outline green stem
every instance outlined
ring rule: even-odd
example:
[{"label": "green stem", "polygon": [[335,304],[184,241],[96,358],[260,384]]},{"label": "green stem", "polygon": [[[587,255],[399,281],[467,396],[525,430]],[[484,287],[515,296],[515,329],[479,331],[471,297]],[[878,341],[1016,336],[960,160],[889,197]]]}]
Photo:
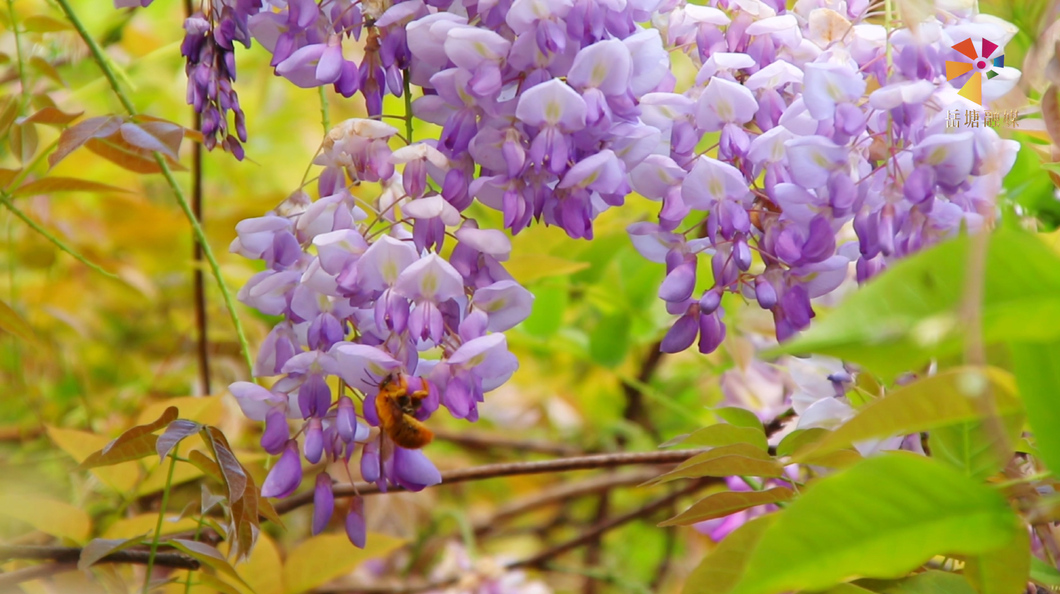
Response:
[{"label": "green stem", "polygon": [[[160,539],[165,513],[167,506],[172,482],[177,461],[175,456],[171,458],[166,481],[162,497],[161,505],[150,549],[142,591],[143,594],[148,594],[150,590],[150,581],[154,563]],[[66,0],[58,0],[62,3]]]},{"label": "green stem", "polygon": [[[197,541],[199,540],[204,523],[204,514],[199,514],[198,523],[196,530],[195,535],[193,540]],[[190,594],[193,573],[190,569],[187,574],[187,578],[185,584],[185,594]],[[175,454],[173,459],[176,459]]]},{"label": "green stem", "polygon": [[28,103],[29,95],[29,89],[26,78],[21,48],[21,36],[15,14],[13,0],[8,0],[8,7],[11,26],[15,39],[15,46],[18,74],[21,88],[20,111],[20,115]]},{"label": "green stem", "polygon": [[409,70],[405,69],[403,72],[404,97],[405,111],[406,137],[408,144],[412,144],[413,140],[412,108],[412,104],[410,78]]},{"label": "green stem", "polygon": [[118,276],[102,268],[98,265],[90,261],[40,225],[27,216],[24,212],[12,203],[11,198],[6,192],[0,192],[0,202],[10,211],[30,227],[54,244],[62,251],[67,253],[80,262],[97,272],[110,278],[119,279]]},{"label": "green stem", "polygon": [[330,120],[328,110],[328,103],[325,86],[320,86],[318,89],[320,104],[321,120],[325,136],[328,134],[331,129]]},{"label": "green stem", "polygon": [[[223,298],[234,327],[250,374],[253,375],[253,362],[247,340],[230,292],[225,283],[217,260],[207,240],[204,230],[191,209],[187,199],[164,157],[160,153],[154,152],[155,159],[174,196],[192,227],[195,238],[201,246]],[[68,0],[56,0],[89,49],[115,94],[128,113],[134,117],[137,113],[131,101],[121,88],[115,74],[101,48],[90,35],[72,9]]]},{"label": "green stem", "polygon": [[885,13],[884,16],[885,38],[886,74],[885,78],[889,79],[889,74],[893,64],[892,55],[892,50],[890,40],[890,36],[893,24],[893,0],[884,0]]}]

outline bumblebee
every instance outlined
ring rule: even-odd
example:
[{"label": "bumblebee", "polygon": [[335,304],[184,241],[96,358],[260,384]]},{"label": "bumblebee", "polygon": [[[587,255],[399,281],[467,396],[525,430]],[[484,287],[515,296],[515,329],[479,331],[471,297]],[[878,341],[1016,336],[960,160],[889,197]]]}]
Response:
[{"label": "bumblebee", "polygon": [[408,449],[420,449],[433,440],[433,433],[420,421],[414,416],[422,401],[429,393],[424,390],[409,392],[408,382],[405,376],[398,374],[392,374],[383,381],[375,401],[376,412],[382,429],[396,445]]}]

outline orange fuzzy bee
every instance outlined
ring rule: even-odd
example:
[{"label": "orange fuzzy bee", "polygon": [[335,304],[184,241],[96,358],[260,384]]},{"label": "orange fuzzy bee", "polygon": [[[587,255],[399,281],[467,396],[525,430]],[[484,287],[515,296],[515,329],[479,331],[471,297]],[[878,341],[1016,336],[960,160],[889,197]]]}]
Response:
[{"label": "orange fuzzy bee", "polygon": [[407,449],[420,449],[432,441],[434,435],[423,423],[414,417],[423,399],[427,397],[428,392],[424,390],[409,392],[407,378],[399,374],[392,374],[383,381],[375,401],[376,410],[382,430],[388,435],[395,444]]}]

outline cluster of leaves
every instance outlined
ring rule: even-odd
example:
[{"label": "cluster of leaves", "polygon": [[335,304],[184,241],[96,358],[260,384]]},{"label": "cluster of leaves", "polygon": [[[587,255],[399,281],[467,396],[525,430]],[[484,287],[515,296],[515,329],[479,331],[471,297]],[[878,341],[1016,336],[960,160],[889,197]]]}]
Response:
[{"label": "cluster of leaves", "polygon": [[[667,523],[690,524],[770,503],[784,505],[779,511],[753,519],[725,538],[688,579],[684,592],[767,594],[789,591],[870,592],[920,592],[930,584],[949,592],[1007,593],[1019,591],[1030,580],[1046,586],[1060,585],[1060,572],[1031,552],[1031,533],[1039,555],[1052,559],[1050,524],[1057,519],[1054,470],[1060,467],[1060,419],[1054,395],[1060,361],[1060,259],[1055,248],[1032,235],[1004,228],[987,237],[961,237],[906,260],[851,297],[801,337],[773,352],[829,354],[857,363],[878,382],[875,392],[858,388],[862,400],[856,416],[833,431],[819,428],[796,430],[781,440],[772,456],[764,448],[762,429],[732,417],[733,424],[712,425],[687,437],[683,443],[714,446],[658,480],[738,475],[789,480],[793,488],[713,493]],[[909,433],[923,436],[928,457],[898,451],[863,459],[851,445]],[[962,365],[962,347],[979,340],[986,358],[984,367]],[[983,285],[983,301],[968,314],[965,301],[977,270]],[[973,259],[975,241],[989,241],[983,261]],[[923,370],[916,379],[894,380],[909,369]],[[799,473],[784,473],[783,466],[797,464]],[[939,367],[937,373],[926,373],[932,361]]]}]

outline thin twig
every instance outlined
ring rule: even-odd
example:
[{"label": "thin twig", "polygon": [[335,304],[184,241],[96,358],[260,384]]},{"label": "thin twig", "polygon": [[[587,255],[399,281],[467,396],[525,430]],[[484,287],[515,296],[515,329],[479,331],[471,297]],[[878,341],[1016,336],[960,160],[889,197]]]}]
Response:
[{"label": "thin twig", "polygon": [[552,455],[567,456],[576,455],[584,453],[581,449],[571,445],[541,441],[513,439],[498,435],[491,435],[478,432],[454,432],[443,430],[434,430],[436,439],[453,443],[465,447],[478,450],[485,449],[507,449]]},{"label": "thin twig", "polygon": [[0,574],[0,592],[22,592],[22,590],[16,588],[17,585],[27,581],[49,577],[61,573],[76,570],[77,566],[76,563],[53,563],[32,566],[17,570]]},{"label": "thin twig", "polygon": [[[209,364],[208,322],[207,317],[202,246],[200,242],[193,240],[193,287],[199,380],[202,395],[212,394]],[[191,208],[193,215],[201,226],[203,219],[202,213],[203,205],[203,160],[202,143],[192,141],[191,152]],[[202,114],[192,106],[192,130],[202,133]],[[195,11],[191,0],[184,0],[185,18],[190,18]]]},{"label": "thin twig", "polygon": [[[207,240],[205,233],[189,204],[181,188],[164,157],[156,151],[154,155],[160,169],[178,203],[192,227],[194,235],[201,247],[221,293],[238,338],[249,372],[253,374],[253,362],[247,340],[230,292],[224,282],[220,267]],[[130,115],[137,115],[135,107],[120,86],[116,76],[100,46],[89,33],[71,8],[68,0],[56,0],[69,20],[88,47],[96,62],[119,100]]]},{"label": "thin twig", "polygon": [[[644,394],[640,388],[629,382],[623,382],[623,390],[626,400],[626,404],[623,414],[626,419],[639,425],[658,441],[659,439],[658,431],[651,420],[644,402]],[[661,342],[656,342],[650,346],[637,376],[637,380],[641,386],[650,381],[662,359]]]},{"label": "thin twig", "polygon": [[[6,561],[14,559],[33,560],[49,560],[61,563],[77,562],[80,558],[82,551],[81,547],[46,546],[34,545],[0,545],[0,561]],[[199,561],[185,554],[175,551],[160,551],[155,554],[154,565],[167,567],[196,570],[200,567]],[[102,558],[98,563],[148,564],[150,556],[150,550],[146,549],[128,549],[112,553]]]},{"label": "thin twig", "polygon": [[5,193],[0,193],[0,202],[18,218],[61,250],[91,269],[100,274],[113,279],[120,279],[117,275],[106,270],[86,258],[50,232],[34,221],[13,203],[9,195]]},{"label": "thin twig", "polygon": [[[578,536],[548,548],[528,558],[509,563],[504,566],[507,570],[526,568],[546,569],[549,561],[569,551],[585,545],[607,532],[630,522],[650,515],[661,509],[668,508],[678,499],[703,487],[714,479],[704,479],[695,481],[680,489],[625,514],[610,519],[595,526]],[[435,581],[406,583],[402,585],[328,588],[321,588],[316,591],[332,594],[412,594],[433,590],[440,590],[455,583],[458,579],[454,577]]]},{"label": "thin twig", "polygon": [[[703,449],[643,452],[632,452],[590,455],[552,460],[493,464],[442,472],[442,485],[470,481],[517,475],[535,474],[614,467],[629,465],[678,463],[707,450]],[[346,484],[336,485],[333,489],[334,496],[339,497],[380,493],[377,483],[360,482],[355,484]],[[313,492],[309,491],[289,498],[275,504],[275,510],[282,514],[311,503],[313,499]],[[390,486],[389,491],[405,490],[397,486]]]},{"label": "thin twig", "polygon": [[[602,540],[599,535],[586,543],[584,566],[591,569],[599,565],[601,560]],[[593,525],[598,525],[605,521],[608,514],[610,498],[610,491],[605,490],[599,494],[596,508],[593,519]],[[584,581],[582,590],[583,594],[596,594],[599,581],[591,576],[586,576]]]}]

